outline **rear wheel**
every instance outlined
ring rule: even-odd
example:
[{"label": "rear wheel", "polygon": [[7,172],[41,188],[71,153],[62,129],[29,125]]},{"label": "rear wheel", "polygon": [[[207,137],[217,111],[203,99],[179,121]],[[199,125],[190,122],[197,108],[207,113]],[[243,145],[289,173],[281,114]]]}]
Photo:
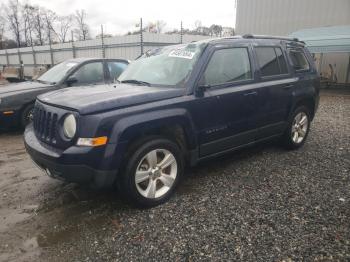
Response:
[{"label": "rear wheel", "polygon": [[302,106],[297,108],[294,112],[292,117],[286,130],[283,138],[285,146],[290,149],[296,149],[302,146],[305,142],[309,132],[310,126],[310,114],[308,108],[304,106]]},{"label": "rear wheel", "polygon": [[170,140],[161,138],[162,139],[155,139],[147,142],[138,147],[131,155],[128,161],[124,172],[120,175],[119,184],[119,188],[124,198],[129,201],[138,206],[146,207],[150,207],[158,205],[168,200],[173,193],[183,174],[184,162],[179,146]]}]

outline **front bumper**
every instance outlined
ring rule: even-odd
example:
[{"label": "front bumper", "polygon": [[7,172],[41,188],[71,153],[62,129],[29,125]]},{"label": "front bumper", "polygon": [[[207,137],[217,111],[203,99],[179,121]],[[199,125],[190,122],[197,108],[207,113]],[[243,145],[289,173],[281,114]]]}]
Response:
[{"label": "front bumper", "polygon": [[37,139],[34,133],[32,124],[29,124],[24,133],[24,142],[27,152],[38,167],[46,172],[51,177],[70,182],[82,184],[90,184],[98,188],[104,188],[113,186],[117,173],[117,170],[104,170],[96,169],[84,163],[86,159],[92,156],[91,152],[94,148],[82,147],[73,147],[66,150],[60,150],[47,145]]}]

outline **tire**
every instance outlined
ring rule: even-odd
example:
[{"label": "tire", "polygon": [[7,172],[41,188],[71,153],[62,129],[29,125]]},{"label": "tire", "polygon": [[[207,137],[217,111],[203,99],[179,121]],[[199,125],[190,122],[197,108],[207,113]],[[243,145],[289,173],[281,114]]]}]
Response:
[{"label": "tire", "polygon": [[286,148],[289,149],[294,150],[292,149],[297,149],[304,145],[305,142],[309,133],[311,121],[310,114],[310,112],[306,106],[299,106],[293,113],[283,136],[283,143]]},{"label": "tire", "polygon": [[117,181],[119,190],[123,199],[136,206],[146,208],[156,206],[165,202],[169,199],[174,192],[179,182],[183,176],[184,170],[184,161],[181,150],[177,144],[170,140],[163,138],[156,138],[143,143],[137,147],[130,155],[127,160],[126,166],[119,176]]},{"label": "tire", "polygon": [[32,122],[33,116],[34,104],[30,104],[23,108],[20,118],[20,127],[24,129],[28,124]]}]

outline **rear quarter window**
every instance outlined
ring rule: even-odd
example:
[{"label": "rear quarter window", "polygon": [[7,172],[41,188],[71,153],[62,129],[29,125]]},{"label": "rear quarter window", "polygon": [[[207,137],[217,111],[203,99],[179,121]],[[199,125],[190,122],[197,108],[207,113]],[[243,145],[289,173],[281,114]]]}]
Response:
[{"label": "rear quarter window", "polygon": [[303,51],[301,50],[296,49],[292,49],[290,50],[289,51],[289,55],[294,68],[297,71],[305,71],[310,69],[310,65]]}]

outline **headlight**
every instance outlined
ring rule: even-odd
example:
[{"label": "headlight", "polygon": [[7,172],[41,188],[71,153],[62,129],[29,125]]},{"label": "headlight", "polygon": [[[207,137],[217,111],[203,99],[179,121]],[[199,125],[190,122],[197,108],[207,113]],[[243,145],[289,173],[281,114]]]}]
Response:
[{"label": "headlight", "polygon": [[71,139],[75,136],[76,132],[77,123],[76,122],[75,116],[72,114],[68,114],[70,115],[67,115],[64,121],[63,126],[64,135],[68,138]]}]

